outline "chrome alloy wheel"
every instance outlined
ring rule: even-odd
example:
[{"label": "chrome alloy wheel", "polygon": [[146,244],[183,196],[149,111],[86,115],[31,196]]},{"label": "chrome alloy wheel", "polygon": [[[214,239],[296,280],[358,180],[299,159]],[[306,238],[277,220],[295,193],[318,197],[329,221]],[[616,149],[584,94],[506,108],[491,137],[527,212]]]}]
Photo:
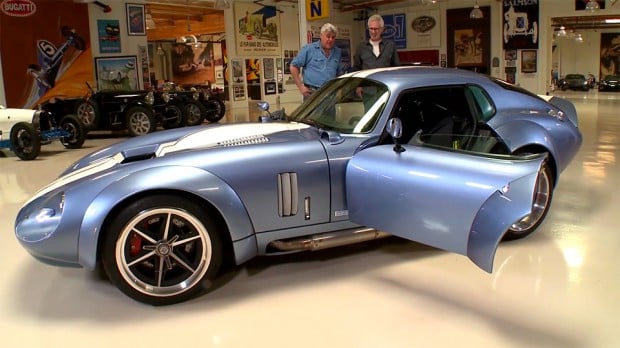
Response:
[{"label": "chrome alloy wheel", "polygon": [[79,119],[85,127],[91,127],[95,124],[96,113],[94,105],[88,102],[84,102],[77,106],[76,112]]},{"label": "chrome alloy wheel", "polygon": [[212,257],[212,243],[207,230],[198,219],[184,210],[176,208],[157,208],[143,211],[128,222],[120,233],[115,246],[115,260],[121,276],[129,286],[140,292],[149,296],[162,297],[172,297],[195,287],[203,278],[209,267]]},{"label": "chrome alloy wheel", "polygon": [[130,115],[129,120],[129,126],[135,135],[141,135],[146,134],[150,132],[152,127],[152,121],[150,117],[145,112],[141,112],[136,111]]}]

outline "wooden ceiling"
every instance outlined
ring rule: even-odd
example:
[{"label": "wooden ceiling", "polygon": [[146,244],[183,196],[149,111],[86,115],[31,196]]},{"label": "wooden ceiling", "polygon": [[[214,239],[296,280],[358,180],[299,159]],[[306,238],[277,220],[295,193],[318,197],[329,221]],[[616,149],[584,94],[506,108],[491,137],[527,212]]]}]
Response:
[{"label": "wooden ceiling", "polygon": [[[147,36],[149,41],[158,41],[173,40],[178,37],[189,35],[205,35],[222,34],[225,30],[223,11],[215,8],[215,0],[153,0],[146,3],[146,12],[154,21],[156,27],[147,29]],[[333,0],[336,7],[343,11],[352,11],[382,5],[408,1],[402,0]],[[298,0],[267,0],[258,2],[265,5],[275,5],[284,4],[288,5],[297,4]]]}]

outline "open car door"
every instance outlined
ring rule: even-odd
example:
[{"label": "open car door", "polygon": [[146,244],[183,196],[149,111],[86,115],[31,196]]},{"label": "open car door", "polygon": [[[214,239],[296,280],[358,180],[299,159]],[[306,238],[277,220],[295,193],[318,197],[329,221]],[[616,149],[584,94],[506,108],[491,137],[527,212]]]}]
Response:
[{"label": "open car door", "polygon": [[348,163],[346,178],[347,197],[349,216],[351,221],[434,247],[468,256],[475,264],[488,272],[492,271],[493,261],[498,243],[511,225],[531,212],[536,180],[547,155],[533,155],[522,157],[481,154],[443,148],[409,145],[402,145],[403,152],[396,151],[394,145],[381,145],[358,152]]}]

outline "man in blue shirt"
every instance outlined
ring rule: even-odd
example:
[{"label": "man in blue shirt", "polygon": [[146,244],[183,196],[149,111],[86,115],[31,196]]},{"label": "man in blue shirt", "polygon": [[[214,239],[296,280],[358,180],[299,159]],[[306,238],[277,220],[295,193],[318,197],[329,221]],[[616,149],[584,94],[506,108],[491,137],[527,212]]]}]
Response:
[{"label": "man in blue shirt", "polygon": [[335,41],[337,34],[337,27],[330,23],[326,23],[321,27],[320,36],[320,40],[308,44],[301,48],[298,55],[291,61],[290,68],[291,74],[299,90],[305,98],[309,96],[326,82],[343,73],[340,63],[342,55],[341,49],[335,46]]}]

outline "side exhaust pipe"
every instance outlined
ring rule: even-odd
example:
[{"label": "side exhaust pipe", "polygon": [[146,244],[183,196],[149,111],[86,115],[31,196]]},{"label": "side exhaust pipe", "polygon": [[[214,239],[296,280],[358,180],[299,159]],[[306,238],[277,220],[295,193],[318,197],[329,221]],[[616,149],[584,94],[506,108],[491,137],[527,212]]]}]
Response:
[{"label": "side exhaust pipe", "polygon": [[279,251],[304,251],[308,250],[312,251],[347,245],[383,238],[390,236],[392,234],[370,228],[363,228],[361,229],[354,229],[331,232],[283,240],[277,240],[269,243],[269,247],[273,248]]}]

